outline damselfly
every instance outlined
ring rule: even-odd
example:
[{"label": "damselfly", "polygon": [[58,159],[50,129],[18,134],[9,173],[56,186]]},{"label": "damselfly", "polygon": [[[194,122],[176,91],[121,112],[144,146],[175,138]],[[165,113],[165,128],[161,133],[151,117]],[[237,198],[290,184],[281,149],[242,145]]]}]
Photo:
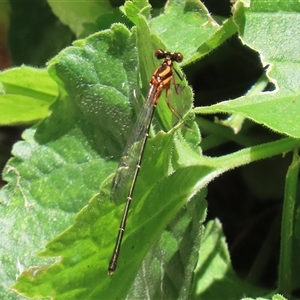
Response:
[{"label": "damselfly", "polygon": [[[174,115],[178,118],[178,115],[172,106],[169,101],[170,89],[171,82],[173,84],[177,93],[178,93],[178,87],[173,76],[173,70],[175,71],[178,77],[182,80],[182,78],[178,72],[173,67],[173,62],[181,62],[184,56],[180,53],[164,51],[160,49],[155,52],[156,59],[164,59],[163,63],[153,73],[150,83],[149,91],[146,98],[146,101],[139,115],[131,136],[123,153],[119,168],[115,176],[112,190],[112,194],[121,186],[124,181],[124,177],[130,176],[130,185],[128,191],[127,198],[115,245],[112,256],[109,263],[108,270],[108,274],[111,276],[116,269],[118,260],[123,237],[125,230],[127,218],[136,182],[144,152],[151,124],[154,112],[155,109],[162,91],[166,90],[166,101],[168,106]],[[135,143],[139,143],[136,158],[126,162],[126,158],[130,150]]]}]

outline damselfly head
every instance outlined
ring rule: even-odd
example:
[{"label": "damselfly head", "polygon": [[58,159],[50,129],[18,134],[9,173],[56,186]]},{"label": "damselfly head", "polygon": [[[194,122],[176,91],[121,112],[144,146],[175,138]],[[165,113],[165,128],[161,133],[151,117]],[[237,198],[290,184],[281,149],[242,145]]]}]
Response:
[{"label": "damselfly head", "polygon": [[183,58],[183,55],[181,53],[177,52],[173,52],[165,51],[161,49],[159,49],[155,51],[155,57],[158,59],[168,59],[172,61],[181,62],[182,62]]}]

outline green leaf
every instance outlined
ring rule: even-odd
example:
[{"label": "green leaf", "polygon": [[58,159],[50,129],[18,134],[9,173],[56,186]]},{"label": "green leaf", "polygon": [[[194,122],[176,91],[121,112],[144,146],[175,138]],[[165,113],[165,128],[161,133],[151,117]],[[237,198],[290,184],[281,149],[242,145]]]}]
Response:
[{"label": "green leaf", "polygon": [[191,271],[194,267],[198,254],[197,250],[200,245],[202,234],[202,228],[201,224],[205,216],[201,216],[201,211],[205,212],[203,205],[206,203],[202,198],[204,193],[200,193],[189,202],[187,204],[172,221],[163,232],[159,239],[151,248],[148,252],[141,266],[130,293],[127,296],[133,299],[149,297],[153,299],[157,299],[162,297],[171,299],[186,298],[189,296],[192,282],[192,275]]},{"label": "green leaf", "polygon": [[113,7],[110,1],[91,1],[86,2],[70,1],[56,1],[48,0],[50,7],[51,5],[52,10],[61,21],[63,23],[69,26],[76,35],[78,37],[85,37],[92,33],[100,30],[107,29],[111,26],[112,23],[119,21],[123,21],[124,23],[124,18],[121,14],[119,7]]},{"label": "green leaf", "polygon": [[246,295],[250,295],[254,297],[257,295],[268,294],[268,291],[251,285],[237,277],[232,268],[225,238],[222,232],[221,223],[217,220],[213,221],[210,221],[206,226],[204,235],[195,272],[193,291],[194,297],[196,299],[240,299]]},{"label": "green leaf", "polygon": [[[168,48],[172,46],[173,51],[182,51],[185,58],[184,65],[188,61],[191,56],[194,56],[196,49],[210,37],[217,32],[219,26],[210,15],[205,6],[199,1],[194,1],[196,0],[182,2],[173,0],[168,2],[164,9],[164,13],[159,15],[158,17],[151,20],[150,24],[151,30],[157,34],[166,44]],[[182,26],[178,26],[178,21],[179,19]]]},{"label": "green leaf", "polygon": [[300,74],[300,70],[298,62],[300,58],[298,50],[300,46],[298,39],[294,39],[294,33],[300,30],[299,14],[297,8],[299,3],[295,0],[286,2],[284,5],[270,0],[256,0],[251,2],[251,7],[245,7],[244,1],[239,1],[235,4],[233,17],[240,32],[242,41],[255,50],[259,52],[264,66],[269,65],[267,72],[270,81],[276,85],[276,90],[272,92],[266,92],[255,95],[244,96],[234,100],[226,101],[207,107],[199,107],[194,110],[195,113],[234,113],[242,115],[277,132],[296,138],[300,138],[300,123],[296,121],[300,114],[300,90],[299,86]]},{"label": "green leaf", "polygon": [[[86,208],[78,215],[76,224],[59,237],[49,244],[43,256],[59,255],[63,258],[61,262],[52,266],[48,269],[40,269],[34,268],[29,270],[21,276],[15,288],[29,296],[48,295],[80,299],[84,294],[86,298],[107,298],[111,295],[112,287],[118,286],[118,289],[114,288],[114,297],[123,298],[127,293],[147,251],[162,231],[182,206],[186,203],[187,197],[195,193],[195,181],[199,181],[199,174],[206,174],[209,168],[194,166],[177,170],[168,177],[149,178],[147,174],[155,161],[159,161],[165,165],[165,156],[163,160],[159,157],[167,155],[160,149],[167,146],[164,138],[168,138],[169,148],[173,142],[172,137],[175,131],[166,134],[159,134],[149,142],[149,146],[146,151],[154,150],[153,155],[145,154],[148,159],[144,161],[135,191],[135,198],[140,200],[133,203],[119,262],[119,267],[112,278],[107,275],[106,270],[109,256],[115,237],[112,233],[117,231],[122,205],[116,207],[105,199],[103,193],[100,197],[95,197]],[[59,289],[70,291],[63,296],[59,293]],[[60,282],[59,287],[55,282]],[[147,186],[143,181],[147,180]],[[49,281],[53,282],[49,287]]]},{"label": "green leaf", "polygon": [[0,73],[0,90],[1,88],[0,101],[1,108],[0,115],[0,124],[5,125],[20,124],[37,121],[46,117],[49,113],[49,107],[58,95],[58,90],[57,85],[51,78],[45,69],[41,70],[23,66],[21,67],[7,70]]}]

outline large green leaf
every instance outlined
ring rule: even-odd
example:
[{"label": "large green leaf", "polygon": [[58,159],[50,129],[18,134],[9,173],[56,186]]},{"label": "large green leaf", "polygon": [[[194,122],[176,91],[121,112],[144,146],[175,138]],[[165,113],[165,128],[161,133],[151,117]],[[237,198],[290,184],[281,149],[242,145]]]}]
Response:
[{"label": "large green leaf", "polygon": [[[139,177],[134,196],[139,200],[133,203],[119,262],[119,266],[112,278],[107,275],[107,264],[115,237],[113,233],[117,231],[120,214],[124,205],[115,206],[105,200],[104,195],[94,198],[86,209],[78,216],[76,224],[61,236],[48,245],[48,250],[42,255],[61,255],[63,259],[60,264],[54,265],[47,270],[32,269],[22,275],[16,287],[28,295],[35,296],[39,295],[43,296],[50,295],[65,298],[81,299],[83,297],[91,299],[100,298],[110,298],[113,289],[113,296],[117,298],[123,298],[130,288],[143,259],[147,251],[171,219],[186,202],[187,198],[194,193],[195,181],[199,181],[199,174],[204,174],[210,169],[206,168],[193,166],[179,170],[168,177],[156,178],[156,184],[145,185],[142,181],[148,178],[149,166],[153,166],[154,160],[162,161],[159,156],[166,156],[161,150],[162,145],[166,146],[164,140],[164,135],[159,135],[149,143],[150,149],[156,149],[153,156],[143,162],[143,168]],[[60,292],[60,289],[66,292],[63,296]],[[172,145],[172,138],[168,142]]]}]

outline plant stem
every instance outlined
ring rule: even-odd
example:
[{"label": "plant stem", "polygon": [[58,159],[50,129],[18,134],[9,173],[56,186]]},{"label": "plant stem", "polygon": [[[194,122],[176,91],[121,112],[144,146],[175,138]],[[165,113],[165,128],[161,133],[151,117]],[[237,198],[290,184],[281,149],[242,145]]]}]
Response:
[{"label": "plant stem", "polygon": [[278,292],[279,292],[285,295],[285,297],[289,297],[291,292],[292,286],[291,287],[292,277],[292,257],[294,225],[295,207],[296,198],[299,172],[299,162],[298,149],[294,151],[292,162],[288,169],[286,178],[285,187],[285,191],[283,209],[282,219],[281,234],[281,243],[280,256],[278,282]]},{"label": "plant stem", "polygon": [[283,138],[283,139],[270,142],[240,150],[231,154],[226,155],[218,157],[211,157],[203,156],[205,166],[206,165],[214,166],[218,169],[219,175],[231,169],[256,161],[274,156],[282,154],[282,155],[293,150],[294,149],[300,147],[300,141],[295,139],[289,138]]}]

